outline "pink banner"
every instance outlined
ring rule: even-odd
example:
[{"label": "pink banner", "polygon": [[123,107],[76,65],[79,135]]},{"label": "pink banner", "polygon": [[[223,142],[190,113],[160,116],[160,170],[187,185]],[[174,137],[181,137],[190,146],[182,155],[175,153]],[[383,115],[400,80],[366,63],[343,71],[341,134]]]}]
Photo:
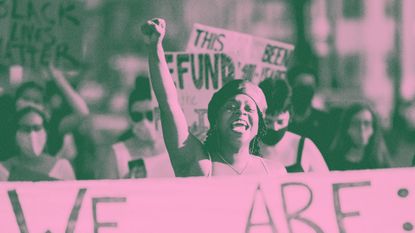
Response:
[{"label": "pink banner", "polygon": [[325,175],[313,174],[298,174],[279,177],[227,177],[209,178],[157,179],[107,181],[16,183],[0,183],[0,224],[2,232],[78,232],[82,233],[95,232],[179,232],[184,233],[239,232],[252,233],[257,232],[300,233],[312,232],[327,233],[355,233],[370,232],[385,233],[410,231],[414,223],[415,197],[412,193],[415,189],[415,185],[411,178],[415,176],[415,169],[397,169],[330,173]]}]

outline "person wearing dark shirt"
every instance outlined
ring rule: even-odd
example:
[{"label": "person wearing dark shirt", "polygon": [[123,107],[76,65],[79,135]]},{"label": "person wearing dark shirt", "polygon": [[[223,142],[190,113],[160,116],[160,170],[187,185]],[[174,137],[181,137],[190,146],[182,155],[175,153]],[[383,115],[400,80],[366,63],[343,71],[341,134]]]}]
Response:
[{"label": "person wearing dark shirt", "polygon": [[289,126],[291,102],[291,89],[288,83],[285,79],[270,79],[266,79],[259,84],[265,95],[268,106],[265,117],[267,125],[267,131],[261,143],[261,155],[265,158],[281,162],[289,173],[300,172],[328,172],[328,168],[321,153],[312,141],[305,137],[287,131],[288,124]]},{"label": "person wearing dark shirt", "polygon": [[312,69],[304,67],[294,67],[288,71],[287,78],[292,89],[292,114],[291,121],[288,127],[288,131],[311,139],[317,146],[324,156],[326,156],[332,138],[334,134],[334,124],[328,112],[315,108],[312,104],[318,80],[316,72]]},{"label": "person wearing dark shirt", "polygon": [[353,170],[372,169],[387,168],[391,167],[391,163],[388,151],[384,141],[377,115],[368,105],[358,103],[352,105],[345,110],[342,116],[339,129],[332,144],[330,156],[328,160],[329,170]]}]

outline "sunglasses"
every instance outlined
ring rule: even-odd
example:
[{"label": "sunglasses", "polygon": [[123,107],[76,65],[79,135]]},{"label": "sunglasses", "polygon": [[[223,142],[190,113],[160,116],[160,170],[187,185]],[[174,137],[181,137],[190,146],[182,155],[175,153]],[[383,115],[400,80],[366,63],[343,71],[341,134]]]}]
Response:
[{"label": "sunglasses", "polygon": [[34,131],[35,132],[42,131],[40,130],[44,129],[44,126],[43,125],[18,125],[18,126],[17,130],[23,132],[29,133]]},{"label": "sunglasses", "polygon": [[145,112],[132,112],[131,111],[130,116],[133,122],[139,122],[143,120],[145,118],[146,118],[150,121],[153,121],[153,111],[149,111]]}]

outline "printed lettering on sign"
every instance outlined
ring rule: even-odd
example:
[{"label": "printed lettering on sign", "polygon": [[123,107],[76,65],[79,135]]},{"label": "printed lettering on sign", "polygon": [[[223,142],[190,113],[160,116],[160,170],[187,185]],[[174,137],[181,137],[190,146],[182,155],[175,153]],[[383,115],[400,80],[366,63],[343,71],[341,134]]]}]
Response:
[{"label": "printed lettering on sign", "polygon": [[290,56],[295,46],[290,44],[258,37],[242,33],[214,27],[198,24],[194,24],[187,46],[186,51],[191,52],[219,52],[227,54],[235,63],[235,74],[236,78],[240,78],[257,83],[266,78],[272,78],[279,77],[284,78]]},{"label": "printed lettering on sign", "polygon": [[207,108],[209,101],[214,93],[219,90],[222,86],[231,80],[235,79],[235,63],[228,55],[221,53],[198,53],[174,52],[172,53],[166,53],[166,60],[168,64],[170,73],[172,74],[179,96],[179,100],[184,111],[192,133],[202,140],[205,136],[209,125],[207,119]]}]

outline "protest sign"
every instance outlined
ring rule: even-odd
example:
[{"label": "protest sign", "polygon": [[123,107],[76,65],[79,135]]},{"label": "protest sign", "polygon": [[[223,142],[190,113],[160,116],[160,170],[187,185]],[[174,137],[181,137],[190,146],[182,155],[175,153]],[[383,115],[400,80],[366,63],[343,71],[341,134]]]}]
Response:
[{"label": "protest sign", "polygon": [[278,177],[240,177],[196,178],[101,181],[18,183],[0,183],[0,221],[1,231],[10,233],[19,232],[83,232],[120,232],[124,233],[135,232],[207,232],[254,233],[258,232],[285,233],[351,233],[374,232],[378,233],[407,232],[413,230],[414,218],[415,184],[410,180],[415,174],[414,168],[381,170],[341,172],[320,175],[309,173],[295,174]]},{"label": "protest sign", "polygon": [[290,44],[258,37],[246,34],[208,26],[200,24],[194,24],[187,46],[186,52],[217,52],[224,53],[231,57],[236,62],[236,77],[245,79],[257,83],[268,77],[284,77],[289,59],[294,47]]},{"label": "protest sign", "polygon": [[180,102],[192,132],[200,138],[203,138],[208,128],[207,117],[207,106],[213,94],[223,86],[227,82],[235,78],[234,72],[235,68],[234,61],[227,55],[220,53],[198,53],[174,52],[172,53],[166,53],[166,58],[170,72],[175,82],[179,97]]},{"label": "protest sign", "polygon": [[52,60],[56,64],[63,65],[71,67],[79,65],[82,35],[81,30],[81,1],[71,0],[72,1],[62,0],[5,0],[0,2],[0,64],[5,65],[10,65],[17,64],[28,67],[37,68],[40,66],[47,66]]}]

